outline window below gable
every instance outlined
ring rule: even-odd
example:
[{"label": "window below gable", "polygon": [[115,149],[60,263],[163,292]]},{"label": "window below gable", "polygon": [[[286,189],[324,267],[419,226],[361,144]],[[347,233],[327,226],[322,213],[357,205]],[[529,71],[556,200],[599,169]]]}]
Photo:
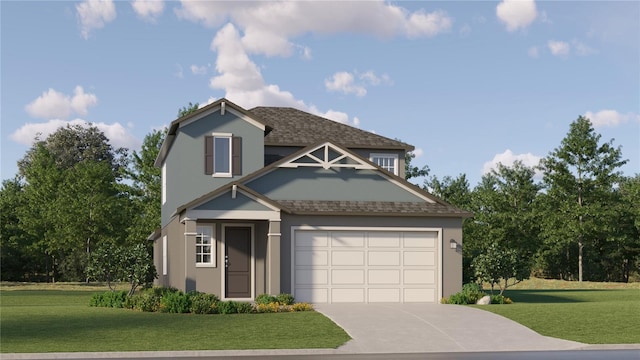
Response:
[{"label": "window below gable", "polygon": [[211,225],[198,225],[196,228],[196,267],[215,267],[216,265],[215,258],[216,260],[216,244],[214,236],[214,227]]},{"label": "window below gable", "polygon": [[371,162],[388,171],[398,176],[398,156],[395,154],[382,154],[378,153],[376,154],[371,154],[370,157]]},{"label": "window below gable", "polygon": [[231,177],[237,175],[241,175],[242,171],[242,138],[225,133],[213,133],[212,136],[205,136],[204,166],[206,175],[211,175],[215,177]]}]

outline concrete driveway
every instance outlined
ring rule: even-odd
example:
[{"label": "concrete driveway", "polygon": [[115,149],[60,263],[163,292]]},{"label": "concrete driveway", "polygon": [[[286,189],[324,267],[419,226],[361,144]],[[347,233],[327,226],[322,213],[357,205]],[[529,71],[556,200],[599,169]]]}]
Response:
[{"label": "concrete driveway", "polygon": [[548,350],[566,350],[584,348],[585,344],[543,336],[513,321],[486,311],[459,305],[425,304],[314,304],[315,309],[328,317],[345,330],[354,339],[337,349],[351,353],[447,352],[505,351]]}]

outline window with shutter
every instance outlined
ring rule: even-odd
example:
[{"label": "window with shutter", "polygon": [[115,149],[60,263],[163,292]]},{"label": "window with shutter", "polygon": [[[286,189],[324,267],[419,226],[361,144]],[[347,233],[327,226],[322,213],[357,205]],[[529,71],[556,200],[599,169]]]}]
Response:
[{"label": "window with shutter", "polygon": [[205,174],[217,177],[230,177],[242,174],[242,138],[228,134],[221,134],[215,133],[211,136],[205,136],[204,164]]}]

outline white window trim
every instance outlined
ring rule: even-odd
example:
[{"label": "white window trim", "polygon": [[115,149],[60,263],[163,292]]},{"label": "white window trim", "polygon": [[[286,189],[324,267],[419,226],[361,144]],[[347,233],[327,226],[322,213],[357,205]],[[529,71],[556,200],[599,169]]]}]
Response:
[{"label": "white window trim", "polygon": [[[233,169],[233,133],[212,133],[213,139],[213,144],[214,152],[212,162],[213,160],[213,168],[212,166],[213,171],[212,176],[215,177],[232,177]],[[216,172],[216,166],[215,162],[216,154],[215,150],[216,148],[216,138],[227,138],[229,143],[229,150],[228,148],[229,156],[229,172]]]},{"label": "white window trim", "polygon": [[166,173],[167,175],[166,167],[166,163],[167,162],[163,163],[161,170],[162,188],[162,203],[163,205],[166,204],[166,197],[167,193],[166,188],[167,188],[166,183]]},{"label": "white window trim", "polygon": [[396,175],[399,175],[398,163],[398,155],[396,154],[382,153],[371,153],[370,156],[370,161],[371,161],[375,164],[383,168],[385,168],[377,164],[374,160],[376,158],[383,158],[392,159],[393,161],[394,166],[394,170],[392,173]]},{"label": "white window trim", "polygon": [[[194,250],[196,253],[196,260],[195,267],[216,267],[217,251],[216,253],[217,244],[215,234],[215,224],[196,224],[196,246]],[[211,261],[207,263],[202,262],[198,262],[197,255],[197,248],[198,250],[197,238],[201,232],[197,230],[204,227],[205,228],[209,228],[211,233]]]}]

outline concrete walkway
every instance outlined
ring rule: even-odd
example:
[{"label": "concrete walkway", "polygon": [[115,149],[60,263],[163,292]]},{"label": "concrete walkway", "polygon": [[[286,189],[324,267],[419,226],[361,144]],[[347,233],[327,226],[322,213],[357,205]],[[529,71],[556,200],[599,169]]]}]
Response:
[{"label": "concrete walkway", "polygon": [[586,344],[543,336],[511,320],[483,310],[457,305],[427,304],[317,304],[316,309],[345,329],[353,339],[338,349],[350,353],[392,353],[415,352],[466,352],[489,351],[564,350],[586,348]]}]

